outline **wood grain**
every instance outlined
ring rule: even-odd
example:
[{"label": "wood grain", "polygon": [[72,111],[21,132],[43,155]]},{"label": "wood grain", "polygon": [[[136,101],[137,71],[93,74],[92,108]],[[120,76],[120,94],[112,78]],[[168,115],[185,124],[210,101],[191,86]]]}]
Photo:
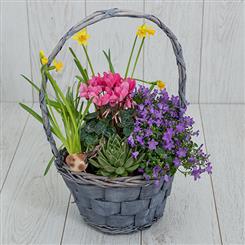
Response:
[{"label": "wood grain", "polygon": [[50,157],[51,153],[49,146],[45,137],[43,129],[41,125],[33,119],[29,119],[23,136],[21,142],[14,159],[11,170],[9,174],[1,194],[1,210],[5,210],[1,214],[1,244],[59,244],[62,232],[68,201],[69,193],[60,175],[56,171],[53,167],[46,177],[43,176],[43,172]]},{"label": "wood grain", "polygon": [[203,41],[201,81],[200,102],[211,103],[245,103],[244,70],[244,1],[205,1],[204,12]]},{"label": "wood grain", "polygon": [[208,151],[211,155],[211,160],[213,163],[213,173],[212,177],[213,181],[215,195],[223,242],[225,244],[245,244],[244,233],[245,206],[244,199],[244,195],[245,191],[244,186],[244,162],[245,156],[244,152],[245,138],[245,105],[201,105],[201,111],[204,124],[204,129]]},{"label": "wood grain", "polygon": [[[198,102],[200,59],[201,36],[202,14],[202,8],[203,6],[202,1],[150,1],[146,0],[145,7],[147,13],[156,15],[160,19],[170,28],[177,37],[183,49],[183,53],[187,68],[187,88],[186,92],[188,101],[194,103]],[[168,91],[172,94],[177,94],[178,86],[178,71],[175,58],[170,41],[164,33],[159,29],[157,29],[156,35],[146,42],[144,66],[144,73],[145,79],[152,80],[165,80]]]},{"label": "wood grain", "polygon": [[[101,50],[111,50],[112,58],[113,63],[117,72],[124,76],[126,69],[128,60],[135,36],[137,27],[143,23],[143,21],[139,19],[127,18],[113,18],[106,20],[102,21],[88,28],[89,32],[91,35],[91,41],[89,44],[88,49],[91,55],[93,64],[94,64],[96,72],[101,72],[108,71],[108,65],[106,60]],[[87,15],[97,10],[113,8],[118,7],[116,8],[135,10],[143,13],[143,1],[103,1],[87,1],[86,5],[87,11]],[[136,77],[142,78],[143,74],[143,52],[140,58],[136,69],[135,76]]]},{"label": "wood grain", "polygon": [[[28,1],[29,19],[31,43],[32,69],[34,80],[37,84],[40,84],[40,73],[39,50],[43,49],[47,55],[49,55],[62,36],[74,25],[85,17],[85,1],[53,1]],[[73,40],[68,40],[64,47],[57,56],[57,60],[61,60],[64,64],[64,70],[60,73],[52,72],[52,74],[57,81],[60,87],[64,90],[75,81],[74,77],[79,74],[75,65],[68,47],[71,46],[80,58],[81,47]],[[35,102],[39,97],[35,94]]]},{"label": "wood grain", "polygon": [[80,215],[75,203],[71,203],[69,209],[68,216],[64,233],[62,244],[71,244],[94,245],[131,245],[140,245],[140,232],[127,235],[114,235],[116,236],[104,234],[96,230],[85,224]]},{"label": "wood grain", "polygon": [[21,137],[23,132],[24,126],[28,117],[27,113],[22,110],[18,104],[12,103],[1,103],[1,135],[0,152],[1,160],[0,171],[1,175],[0,182],[0,189],[2,189],[3,182],[13,159],[13,157],[16,151]]},{"label": "wood grain", "polygon": [[[167,203],[163,218],[150,229],[142,233],[143,245],[181,244],[215,244],[220,243],[220,241],[213,198],[211,184],[209,176],[205,175],[199,181],[194,182],[193,178],[189,176],[185,178],[183,175],[178,173],[175,177],[171,194],[167,202]],[[189,114],[195,118],[195,125],[196,129],[202,129],[198,105],[192,105],[189,109]],[[196,142],[200,144],[204,142],[202,131],[199,138]]]},{"label": "wood grain", "polygon": [[1,70],[1,101],[27,101],[32,102],[32,88],[20,76],[21,73],[26,74],[31,76],[30,61],[29,36],[28,35],[27,10],[25,1],[1,1],[2,10],[1,11],[1,58],[0,62]]}]

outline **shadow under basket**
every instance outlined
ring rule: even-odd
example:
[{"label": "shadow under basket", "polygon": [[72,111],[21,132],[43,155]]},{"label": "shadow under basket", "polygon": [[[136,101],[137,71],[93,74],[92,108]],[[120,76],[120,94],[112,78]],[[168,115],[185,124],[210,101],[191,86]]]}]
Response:
[{"label": "shadow under basket", "polygon": [[143,176],[123,177],[110,179],[110,178],[83,172],[81,173],[75,173],[70,170],[64,162],[57,159],[56,164],[58,171],[62,176],[73,197],[81,215],[84,219],[86,223],[103,232],[113,234],[130,233],[135,231],[142,230],[149,227],[160,218],[163,214],[167,199],[170,194],[172,185],[173,178],[171,178],[169,182],[160,181],[158,186],[154,185],[153,181],[147,182]]}]

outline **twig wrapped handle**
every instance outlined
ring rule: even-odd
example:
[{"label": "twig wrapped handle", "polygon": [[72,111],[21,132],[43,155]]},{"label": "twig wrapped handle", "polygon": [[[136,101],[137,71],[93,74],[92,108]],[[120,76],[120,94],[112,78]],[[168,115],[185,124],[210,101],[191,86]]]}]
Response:
[{"label": "twig wrapped handle", "polygon": [[[53,61],[64,45],[66,41],[76,33],[82,29],[93,24],[103,20],[115,17],[121,17],[142,18],[147,19],[153,22],[161,28],[169,38],[171,42],[176,59],[177,64],[178,68],[179,78],[178,83],[178,94],[180,98],[180,103],[183,108],[186,104],[185,94],[186,82],[186,68],[182,52],[182,48],[177,39],[170,29],[157,18],[153,15],[143,14],[131,11],[116,9],[118,8],[113,8],[113,9],[97,11],[85,18],[80,22],[76,25],[71,28],[60,40],[52,52],[48,59],[48,66],[50,66]],[[39,97],[40,106],[42,113],[44,130],[46,131],[47,138],[50,143],[53,154],[57,159],[59,156],[59,152],[56,146],[51,130],[50,123],[48,115],[48,111],[45,99],[45,89],[47,81],[47,77],[44,76],[42,83],[40,92]]]}]

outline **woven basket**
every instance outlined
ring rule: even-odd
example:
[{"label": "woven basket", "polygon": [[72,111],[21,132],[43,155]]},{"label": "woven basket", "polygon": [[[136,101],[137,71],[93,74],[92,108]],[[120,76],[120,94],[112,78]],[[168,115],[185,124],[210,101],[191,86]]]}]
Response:
[{"label": "woven basket", "polygon": [[[81,215],[88,224],[104,232],[113,234],[128,233],[149,227],[163,215],[167,197],[169,196],[171,189],[173,178],[168,182],[161,182],[157,187],[153,184],[153,180],[146,182],[143,176],[123,177],[111,179],[107,177],[99,176],[83,172],[79,173],[71,172],[64,161],[66,152],[58,150],[51,132],[47,106],[45,99],[45,89],[48,79],[44,76],[39,97],[43,120],[43,126],[55,158],[55,164],[59,172],[62,176],[66,184],[73,196]],[[186,70],[181,47],[175,35],[155,16],[122,10],[112,9],[95,12],[70,29],[60,40],[51,54],[48,59],[48,67],[62,48],[67,40],[80,30],[102,20],[115,17],[127,17],[148,19],[158,25],[170,39],[177,62],[179,77],[179,87],[178,92],[180,99],[181,107],[186,105],[185,95],[186,77]]]}]

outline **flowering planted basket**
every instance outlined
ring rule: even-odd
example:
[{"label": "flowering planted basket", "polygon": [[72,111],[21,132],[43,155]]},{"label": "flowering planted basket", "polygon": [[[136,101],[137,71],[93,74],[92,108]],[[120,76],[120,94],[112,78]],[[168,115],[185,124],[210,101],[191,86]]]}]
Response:
[{"label": "flowering planted basket", "polygon": [[[203,152],[202,147],[198,145],[191,139],[199,134],[193,130],[194,119],[185,115],[187,105],[185,97],[186,70],[181,47],[175,36],[159,19],[154,16],[116,9],[110,9],[105,11],[97,11],[70,29],[60,40],[51,55],[47,58],[44,51],[40,51],[40,55],[42,82],[41,88],[29,79],[22,75],[39,93],[41,116],[26,105],[20,104],[23,108],[34,116],[43,125],[54,156],[48,164],[45,175],[54,161],[55,165],[73,196],[81,215],[88,224],[104,232],[111,233],[128,233],[149,227],[163,215],[167,198],[170,194],[174,175],[178,171],[186,175],[192,175],[196,181],[202,172],[211,173],[211,164],[208,160],[208,155]],[[176,57],[179,75],[179,85],[178,96],[169,96],[164,83],[160,81],[145,81],[134,77],[136,66],[146,38],[155,34],[155,30],[146,24],[139,26],[134,40],[125,71],[125,75],[121,76],[114,68],[110,50],[107,52],[103,51],[109,67],[109,71],[96,75],[90,58],[86,46],[90,37],[85,28],[97,22],[114,17],[122,17],[143,18],[153,22],[169,37]],[[54,59],[67,41],[71,37],[81,45],[89,66],[89,71],[82,66],[74,51],[69,49],[80,74],[76,76],[76,86],[68,87],[65,95],[53,77],[51,73],[62,71],[63,63]],[[55,96],[50,96],[46,89],[48,80],[55,92]],[[61,145],[57,148],[54,138],[60,139]],[[89,108],[93,104],[95,109],[91,112]],[[144,85],[136,86],[136,81]],[[57,114],[62,120],[57,120]]]}]

